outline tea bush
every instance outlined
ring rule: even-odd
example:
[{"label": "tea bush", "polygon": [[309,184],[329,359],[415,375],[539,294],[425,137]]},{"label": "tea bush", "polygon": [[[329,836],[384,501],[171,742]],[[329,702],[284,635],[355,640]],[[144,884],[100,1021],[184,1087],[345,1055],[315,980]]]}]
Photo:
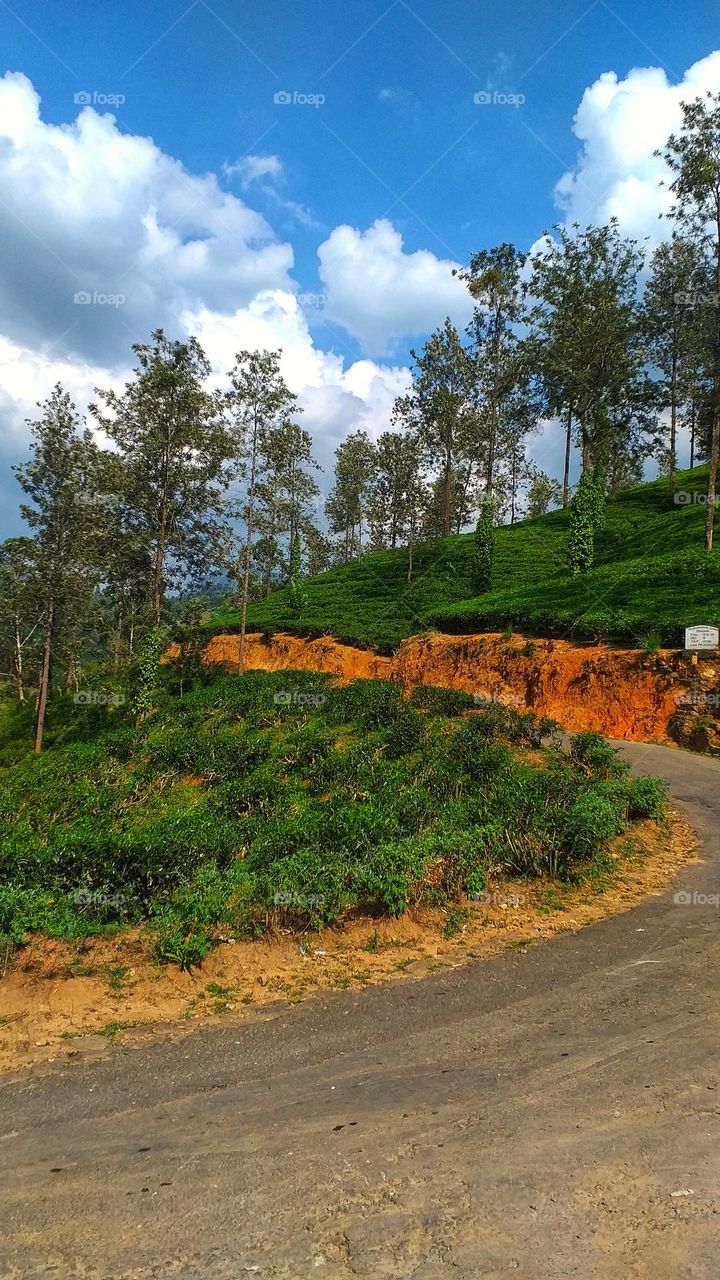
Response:
[{"label": "tea bush", "polygon": [[348,911],[400,913],[413,903],[452,904],[464,893],[483,893],[491,874],[574,876],[600,854],[609,840],[638,817],[662,817],[666,792],[656,779],[632,779],[625,765],[597,734],[576,735],[567,757],[553,751],[537,759],[537,748],[554,726],[493,702],[477,707],[447,690],[418,691],[407,701],[393,682],[354,681],[340,689],[315,673],[249,672],[241,677],[218,674],[182,697],[160,688],[155,710],[136,725],[129,711],[107,723],[105,731],[80,742],[81,721],[56,730],[59,741],[40,756],[27,756],[5,769],[0,797],[0,933],[18,942],[34,930],[69,939],[141,923],[152,931],[157,955],[187,968],[199,964],[219,932],[254,937],[275,920],[305,928],[336,920]]}]

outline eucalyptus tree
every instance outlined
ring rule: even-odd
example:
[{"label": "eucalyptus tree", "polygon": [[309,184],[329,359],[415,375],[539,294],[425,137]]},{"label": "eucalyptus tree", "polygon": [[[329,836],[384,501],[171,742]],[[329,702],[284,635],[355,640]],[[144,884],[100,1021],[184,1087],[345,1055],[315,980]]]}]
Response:
[{"label": "eucalyptus tree", "polygon": [[514,396],[526,373],[526,353],[520,339],[520,327],[525,322],[526,286],[523,278],[526,256],[510,243],[503,243],[489,250],[481,250],[473,256],[467,269],[459,272],[476,304],[468,332],[471,342],[472,373],[471,378],[473,404],[476,411],[474,441],[476,455],[482,453],[484,475],[483,492],[491,496],[495,487],[503,424],[508,415],[508,400]]},{"label": "eucalyptus tree", "polygon": [[440,532],[445,535],[451,532],[452,522],[453,475],[471,456],[478,421],[473,398],[473,382],[475,370],[471,353],[463,343],[455,327],[448,318],[442,327],[435,331],[419,353],[413,350],[412,386],[408,394],[396,400],[392,419],[415,439],[424,466],[438,471],[442,495]]},{"label": "eucalyptus tree", "polygon": [[277,445],[278,436],[291,434],[295,426],[293,419],[298,412],[297,397],[288,389],[280,370],[280,351],[241,350],[236,356],[236,362],[229,375],[230,389],[225,399],[230,418],[230,434],[236,456],[241,459],[245,469],[246,489],[242,510],[245,533],[240,565],[237,572],[241,585],[241,624],[238,661],[240,672],[244,669],[247,610],[250,593],[254,541],[256,536],[256,513],[259,487],[263,484],[272,464],[271,452]]},{"label": "eucalyptus tree", "polygon": [[222,398],[205,387],[212,369],[199,343],[192,336],[186,341],[169,340],[162,330],[155,330],[149,343],[132,347],[138,362],[133,377],[121,393],[98,389],[91,411],[116,448],[121,464],[119,474],[122,536],[134,547],[134,558],[146,559],[150,567],[147,594],[149,621],[159,626],[166,592],[202,575],[220,559],[220,549],[227,532],[226,491],[232,475],[233,440],[223,413]]},{"label": "eucalyptus tree", "polygon": [[621,237],[617,219],[602,227],[556,226],[557,241],[546,235],[542,246],[531,259],[532,273],[528,287],[534,301],[530,313],[531,344],[537,353],[548,413],[563,417],[566,423],[565,504],[569,489],[570,444],[575,435],[581,451],[583,469],[600,464],[609,447],[608,438],[623,418],[613,411],[623,403],[639,401],[647,383],[645,347],[638,301],[638,279],[645,257],[637,241]]},{"label": "eucalyptus tree", "polygon": [[70,397],[58,383],[41,407],[41,417],[28,423],[31,429],[31,458],[27,463],[13,468],[28,501],[21,504],[21,512],[33,533],[31,550],[26,544],[28,585],[35,594],[34,611],[42,610],[40,622],[42,645],[37,692],[36,753],[41,750],[53,663],[61,656],[68,657],[71,668],[75,660],[74,647],[82,621],[91,611],[93,595],[102,575],[98,551],[99,514],[87,498],[94,490],[98,451],[89,431],[83,430],[81,420]]},{"label": "eucalyptus tree", "polygon": [[669,432],[663,442],[661,461],[665,461],[671,492],[675,490],[678,428],[697,376],[699,334],[695,301],[705,290],[706,284],[703,258],[695,241],[676,234],[658,247],[651,260],[651,273],[644,294],[643,315],[650,359],[657,373],[658,401],[660,409],[669,414]]},{"label": "eucalyptus tree", "polygon": [[265,432],[264,464],[258,477],[256,489],[256,525],[260,537],[254,551],[267,590],[284,557],[287,564],[292,545],[314,512],[319,488],[312,471],[321,469],[312,454],[312,436],[290,417]]},{"label": "eucalyptus tree", "polygon": [[369,485],[368,506],[368,520],[373,546],[379,548],[394,548],[407,542],[412,513],[415,486],[419,464],[417,443],[412,435],[388,430],[379,436],[376,444],[374,472]]},{"label": "eucalyptus tree", "polygon": [[42,625],[47,605],[43,595],[37,560],[37,545],[34,539],[26,537],[14,537],[0,545],[0,657],[3,678],[11,680],[18,703],[24,704],[26,700],[27,667],[38,657],[38,640],[42,635]]},{"label": "eucalyptus tree", "polygon": [[710,384],[707,454],[709,459],[708,495],[705,530],[705,547],[712,550],[718,463],[720,456],[720,94],[708,93],[682,105],[682,124],[679,133],[671,135],[662,154],[673,177],[670,188],[676,199],[669,216],[696,245],[699,251],[707,260],[712,281],[711,293],[697,298],[698,321],[705,368]]},{"label": "eucalyptus tree", "polygon": [[340,554],[344,563],[363,553],[363,532],[369,516],[371,485],[375,473],[376,461],[376,450],[366,432],[359,430],[349,434],[335,452],[335,483],[325,503],[325,511],[331,533],[340,539]]}]

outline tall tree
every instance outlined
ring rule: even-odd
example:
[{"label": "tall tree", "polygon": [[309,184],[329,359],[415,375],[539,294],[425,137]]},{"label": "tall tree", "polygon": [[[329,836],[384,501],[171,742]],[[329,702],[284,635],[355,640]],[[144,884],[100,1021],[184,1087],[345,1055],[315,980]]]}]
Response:
[{"label": "tall tree", "polygon": [[441,477],[442,493],[441,533],[446,536],[452,529],[453,476],[459,465],[467,461],[472,429],[476,422],[473,400],[473,365],[471,356],[450,320],[446,319],[443,327],[432,334],[420,353],[410,351],[415,363],[412,373],[412,387],[409,393],[395,402],[393,416],[416,440],[425,464],[438,470]]},{"label": "tall tree", "polygon": [[29,502],[21,505],[22,514],[33,532],[34,581],[39,598],[44,604],[42,619],[42,652],[38,685],[35,751],[41,751],[53,663],[70,635],[77,635],[78,621],[87,615],[92,605],[92,595],[101,575],[98,565],[96,513],[85,498],[94,488],[94,472],[97,465],[97,450],[88,431],[82,431],[80,418],[68,394],[58,384],[41,407],[42,417],[29,423],[32,434],[32,459],[14,471]]},{"label": "tall tree", "polygon": [[269,466],[268,452],[274,433],[290,431],[293,415],[298,412],[296,396],[288,389],[280,370],[280,351],[244,351],[237,352],[235,365],[230,374],[231,389],[227,397],[236,449],[245,461],[247,486],[243,508],[245,535],[240,572],[241,588],[241,625],[238,663],[240,671],[244,670],[245,643],[254,541],[256,534],[256,508],[259,486],[263,481]]},{"label": "tall tree", "polygon": [[324,506],[331,533],[339,537],[342,558],[345,563],[363,552],[363,531],[368,515],[371,482],[375,471],[376,451],[366,432],[360,430],[349,434],[335,452],[335,483]]},{"label": "tall tree", "polygon": [[677,200],[669,215],[695,243],[711,264],[713,287],[712,295],[701,301],[703,322],[702,330],[708,370],[712,385],[710,414],[708,499],[706,508],[705,547],[712,550],[718,463],[720,456],[720,94],[710,94],[682,104],[683,118],[680,132],[670,136],[662,154],[673,176],[670,188]]},{"label": "tall tree", "polygon": [[507,401],[514,393],[524,369],[524,349],[519,341],[518,328],[525,319],[525,286],[521,275],[527,258],[511,244],[504,243],[489,250],[483,250],[473,256],[467,270],[460,272],[477,304],[468,332],[472,343],[472,382],[474,402],[477,410],[475,448],[482,444],[484,456],[484,492],[491,496],[494,490],[501,432],[507,413]]},{"label": "tall tree", "polygon": [[256,492],[257,502],[256,526],[260,536],[254,551],[267,593],[276,571],[283,563],[283,546],[287,565],[293,542],[311,518],[320,489],[311,471],[320,469],[312,454],[312,437],[297,423],[289,419],[270,428],[266,434],[264,448],[264,467],[258,479]]},{"label": "tall tree", "polygon": [[221,398],[204,387],[212,369],[195,337],[183,342],[168,339],[162,330],[156,330],[148,343],[133,346],[139,365],[122,393],[97,389],[98,401],[90,409],[117,449],[121,462],[121,508],[125,535],[152,566],[148,586],[148,609],[153,625],[159,626],[166,591],[203,575],[218,558],[218,550],[226,531],[225,491],[230,480],[233,443],[223,416]]},{"label": "tall tree", "polygon": [[377,439],[374,471],[369,486],[368,519],[373,547],[393,549],[405,540],[407,519],[407,496],[408,484],[415,468],[417,447],[410,436],[394,431],[387,431]]},{"label": "tall tree", "polygon": [[46,608],[37,561],[37,545],[34,540],[26,537],[10,538],[0,546],[0,647],[3,675],[11,680],[19,703],[25,704],[26,667],[37,655],[38,641]]},{"label": "tall tree", "polygon": [[584,468],[605,464],[609,452],[623,444],[613,439],[622,424],[632,421],[626,410],[629,403],[643,411],[647,386],[646,355],[637,298],[638,277],[645,258],[636,241],[621,237],[616,218],[602,227],[556,227],[557,242],[546,235],[543,245],[531,260],[533,271],[528,290],[535,301],[530,313],[531,333],[530,342],[536,351],[549,414],[563,417],[567,428],[564,500],[568,501],[571,433],[576,433]]},{"label": "tall tree", "polygon": [[669,435],[664,439],[661,459],[666,465],[671,493],[675,490],[678,426],[691,393],[697,365],[695,336],[697,331],[693,298],[701,294],[705,283],[702,258],[693,240],[674,235],[670,241],[662,243],[654,253],[651,262],[651,274],[645,289],[643,311],[650,358],[658,373],[659,407],[669,413]]}]

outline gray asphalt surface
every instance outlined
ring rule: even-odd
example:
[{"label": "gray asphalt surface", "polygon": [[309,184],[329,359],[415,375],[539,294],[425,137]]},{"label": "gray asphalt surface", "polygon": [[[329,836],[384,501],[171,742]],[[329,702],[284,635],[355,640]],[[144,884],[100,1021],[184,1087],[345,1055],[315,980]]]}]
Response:
[{"label": "gray asphalt surface", "polygon": [[[662,774],[703,841],[705,862],[690,867],[668,893],[576,934],[417,981],[322,997],[253,1022],[198,1030],[182,1041],[114,1049],[101,1061],[36,1069],[0,1084],[0,1273],[3,1277],[214,1278],[270,1277],[393,1280],[554,1280],[558,1277],[660,1280],[714,1280],[720,1276],[720,909],[696,896],[720,894],[720,763],[657,746],[622,745],[635,770]],[[690,895],[690,902],[674,902],[678,889]]]}]

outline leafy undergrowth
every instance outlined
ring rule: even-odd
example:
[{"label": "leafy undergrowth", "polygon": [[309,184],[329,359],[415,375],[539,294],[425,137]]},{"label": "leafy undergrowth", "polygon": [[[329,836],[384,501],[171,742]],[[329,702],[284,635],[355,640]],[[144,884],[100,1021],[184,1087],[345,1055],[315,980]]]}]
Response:
[{"label": "leafy undergrowth", "polygon": [[[720,551],[703,552],[707,466],[679,473],[675,503],[665,479],[627,489],[608,502],[606,528],[598,538],[595,568],[585,576],[572,576],[567,560],[568,512],[560,511],[497,529],[492,591],[478,598],[473,587],[473,536],[466,534],[431,540],[415,549],[412,581],[407,582],[407,550],[375,552],[307,580],[303,585],[306,603],[299,618],[286,588],[273,593],[263,602],[250,605],[250,627],[312,636],[328,634],[343,642],[392,654],[404,638],[432,627],[453,632],[512,629],[595,640],[608,638],[636,645],[651,633],[670,647],[681,644],[683,626],[720,621]],[[239,614],[224,608],[207,623],[208,635],[239,629]]]},{"label": "leafy undergrowth", "polygon": [[290,928],[317,928],[357,912],[398,916],[410,905],[449,907],[486,890],[489,876],[548,877],[575,882],[600,868],[608,843],[637,819],[662,817],[666,793],[659,779],[630,779],[626,767],[598,734],[578,734],[566,756],[553,745],[554,724],[453,690],[419,689],[408,702],[391,682],[360,680],[335,688],[324,675],[304,672],[248,673],[242,678],[209,673],[204,684],[182,698],[173,691],[170,671],[158,708],[138,726],[119,711],[88,740],[69,740],[5,769],[0,797],[0,934],[19,943],[33,930],[55,938],[75,939],[143,922],[151,929],[157,956],[187,967],[198,964],[223,934],[252,938],[279,922]]}]

